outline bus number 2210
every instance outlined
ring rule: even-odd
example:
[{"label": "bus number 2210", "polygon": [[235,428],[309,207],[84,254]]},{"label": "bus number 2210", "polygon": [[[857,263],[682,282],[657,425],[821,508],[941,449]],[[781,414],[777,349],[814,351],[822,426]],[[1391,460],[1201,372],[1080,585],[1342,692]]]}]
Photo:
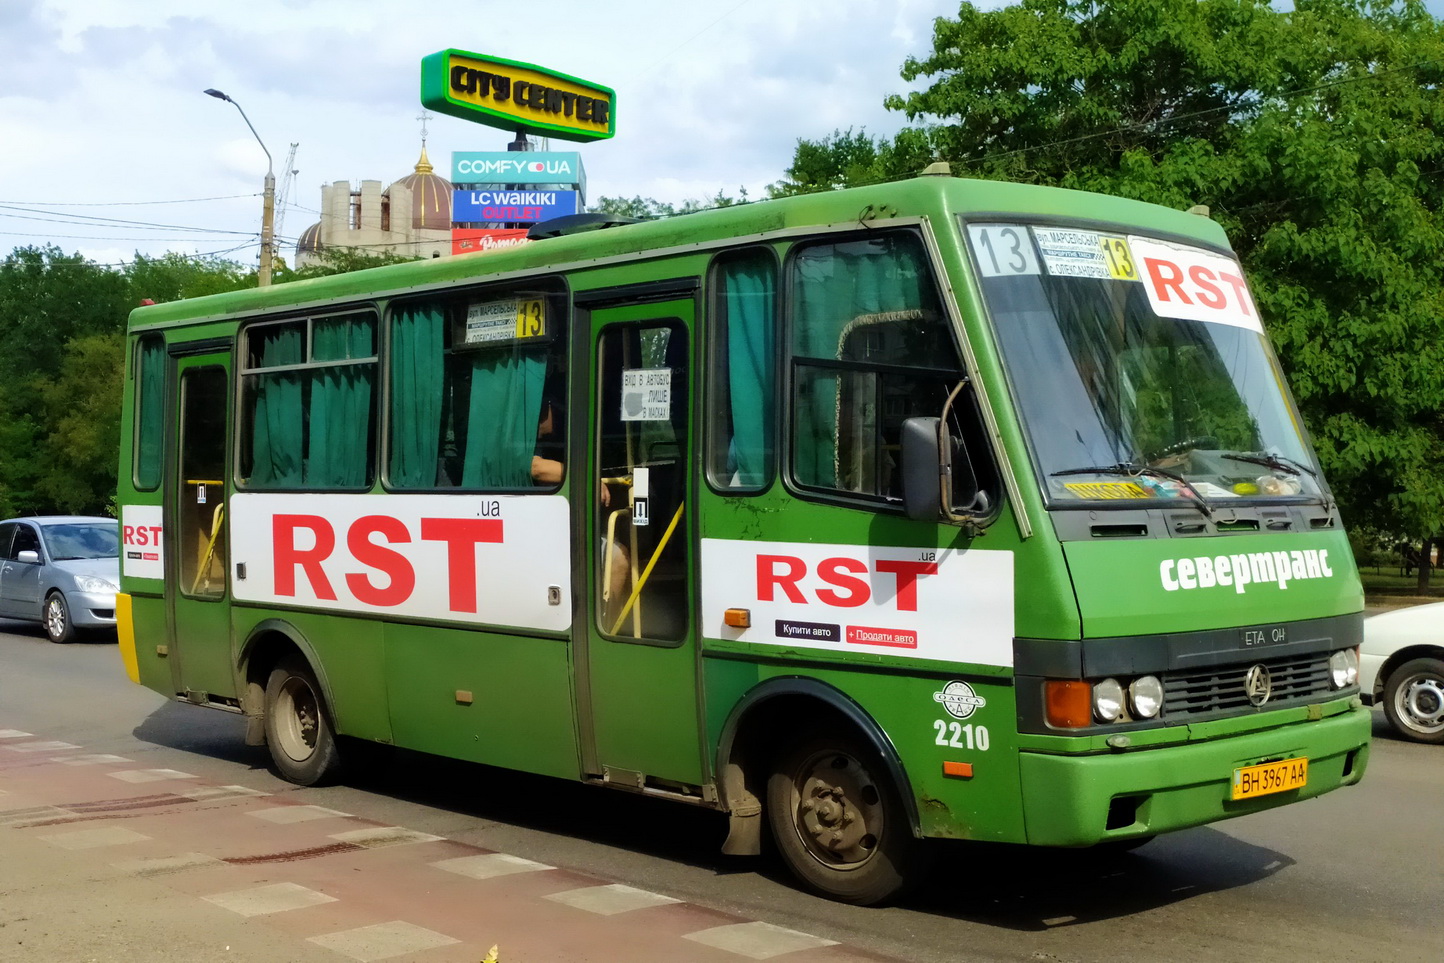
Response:
[{"label": "bus number 2210", "polygon": [[936,731],[935,744],[940,746],[982,751],[988,750],[990,743],[989,731],[985,726],[935,720],[932,725]]}]

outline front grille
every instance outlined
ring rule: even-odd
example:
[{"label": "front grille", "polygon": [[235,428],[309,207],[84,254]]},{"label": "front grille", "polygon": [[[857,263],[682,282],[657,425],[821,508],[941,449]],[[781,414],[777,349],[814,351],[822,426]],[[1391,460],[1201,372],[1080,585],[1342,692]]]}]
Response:
[{"label": "front grille", "polygon": [[[1215,716],[1246,711],[1265,711],[1282,706],[1313,701],[1332,692],[1327,654],[1313,654],[1291,659],[1255,660],[1186,672],[1166,673],[1163,677],[1165,696],[1163,718],[1174,720]],[[1272,695],[1262,707],[1253,707],[1245,691],[1245,676],[1251,666],[1260,663],[1267,667],[1272,680]]]}]

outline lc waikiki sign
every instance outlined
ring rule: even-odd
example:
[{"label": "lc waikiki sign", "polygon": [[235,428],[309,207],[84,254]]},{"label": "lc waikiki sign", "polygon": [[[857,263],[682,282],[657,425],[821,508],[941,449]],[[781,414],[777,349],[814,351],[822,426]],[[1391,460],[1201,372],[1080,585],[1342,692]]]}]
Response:
[{"label": "lc waikiki sign", "polygon": [[615,135],[615,97],[614,90],[528,64],[449,48],[423,58],[421,66],[421,99],[424,106],[438,112],[511,131],[526,132],[575,141],[588,141],[609,138]]}]

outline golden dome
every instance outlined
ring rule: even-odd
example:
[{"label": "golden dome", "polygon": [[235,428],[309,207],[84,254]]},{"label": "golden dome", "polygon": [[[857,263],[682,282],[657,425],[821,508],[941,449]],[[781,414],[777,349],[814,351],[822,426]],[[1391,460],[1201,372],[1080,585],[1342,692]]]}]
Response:
[{"label": "golden dome", "polygon": [[423,145],[420,156],[413,173],[393,183],[387,190],[387,195],[398,188],[410,189],[412,197],[412,229],[450,231],[452,226],[452,185],[447,179],[436,174]]},{"label": "golden dome", "polygon": [[302,231],[297,241],[295,250],[297,255],[318,253],[322,247],[320,240],[321,222],[311,225]]}]

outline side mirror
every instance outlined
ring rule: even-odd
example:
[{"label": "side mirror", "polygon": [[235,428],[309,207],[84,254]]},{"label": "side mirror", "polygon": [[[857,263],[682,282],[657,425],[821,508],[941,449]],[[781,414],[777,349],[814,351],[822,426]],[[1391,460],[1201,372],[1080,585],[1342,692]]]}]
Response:
[{"label": "side mirror", "polygon": [[942,506],[940,478],[944,469],[939,441],[939,419],[935,417],[910,417],[903,422],[901,434],[903,503],[907,516],[914,520],[937,519]]},{"label": "side mirror", "polygon": [[40,562],[40,558],[39,553],[33,550],[23,550],[17,553],[16,560],[22,562],[36,564]]}]

